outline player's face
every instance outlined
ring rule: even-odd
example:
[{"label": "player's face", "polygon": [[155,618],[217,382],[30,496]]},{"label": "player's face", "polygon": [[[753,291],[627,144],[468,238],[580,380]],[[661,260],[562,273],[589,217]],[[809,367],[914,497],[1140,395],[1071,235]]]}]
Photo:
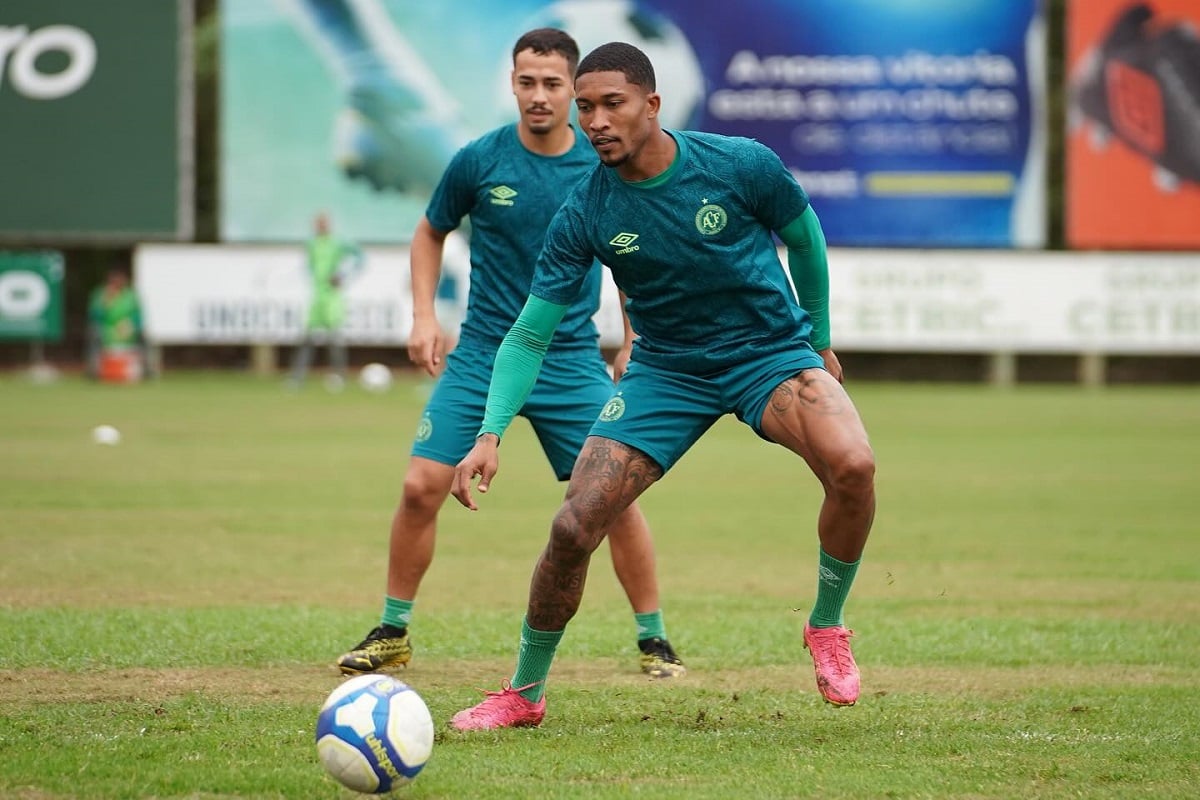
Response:
[{"label": "player's face", "polygon": [[574,94],[566,58],[558,53],[537,54],[531,50],[524,50],[517,54],[512,73],[512,88],[520,114],[520,123],[531,133],[543,135],[559,130],[569,123],[571,101]]},{"label": "player's face", "polygon": [[635,158],[655,129],[660,100],[659,95],[629,82],[621,71],[586,73],[578,78],[575,85],[579,124],[588,137],[604,165],[611,167],[618,167]]}]

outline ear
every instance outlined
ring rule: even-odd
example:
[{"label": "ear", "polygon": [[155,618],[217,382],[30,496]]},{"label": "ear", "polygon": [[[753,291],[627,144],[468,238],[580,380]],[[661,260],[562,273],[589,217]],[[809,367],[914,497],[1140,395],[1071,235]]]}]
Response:
[{"label": "ear", "polygon": [[661,106],[661,95],[656,92],[651,92],[646,96],[647,114],[647,118],[653,119],[657,117]]},{"label": "ear", "polygon": [[516,73],[515,69],[510,70],[510,88],[511,92],[515,95],[517,94]]}]

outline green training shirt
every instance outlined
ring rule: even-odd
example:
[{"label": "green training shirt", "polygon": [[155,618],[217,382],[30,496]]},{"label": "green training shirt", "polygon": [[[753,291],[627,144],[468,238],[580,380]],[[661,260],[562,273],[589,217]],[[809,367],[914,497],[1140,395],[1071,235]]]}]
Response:
[{"label": "green training shirt", "polygon": [[[680,151],[669,170],[641,184],[626,184],[610,169],[598,166],[572,195],[553,222],[528,302],[499,350],[482,431],[502,435],[531,388],[552,332],[565,310],[563,299],[571,296],[583,259],[611,247],[616,283],[631,297],[627,308],[639,337],[635,345],[635,359],[694,374],[714,373],[758,354],[829,345],[827,264],[824,236],[806,195],[772,151],[754,141],[703,134],[672,132]],[[778,231],[788,250],[788,265],[799,295],[816,313],[812,316],[798,304],[779,262],[771,230]],[[697,195],[701,205],[689,218],[685,209]],[[642,257],[643,231],[654,234],[646,242],[648,253]],[[589,231],[584,219],[599,220]]]},{"label": "green training shirt", "polygon": [[[446,170],[427,207],[426,216],[433,228],[442,231],[455,230],[467,215],[471,223],[470,257],[471,267],[467,312],[461,327],[460,341],[495,348],[515,321],[528,296],[535,265],[550,221],[574,186],[598,161],[588,140],[575,129],[576,141],[569,151],[556,157],[532,153],[520,141],[515,123],[494,130],[469,143],[457,153]],[[553,339],[555,348],[598,347],[598,332],[592,319],[599,307],[601,280],[600,265],[590,256],[580,277],[578,291],[563,304],[570,306]]]},{"label": "green training shirt", "polygon": [[128,345],[137,342],[142,326],[140,304],[134,289],[128,286],[115,293],[108,292],[104,285],[93,290],[90,296],[88,314],[90,322],[98,329],[100,340],[105,346]]},{"label": "green training shirt", "polygon": [[357,245],[329,234],[313,236],[307,243],[307,265],[313,281],[314,294],[318,298],[337,293],[337,288],[334,284],[334,277],[344,277],[343,262],[350,258],[349,272],[357,271],[362,265],[362,254]]},{"label": "green training shirt", "polygon": [[575,189],[552,221],[530,293],[554,304],[570,303],[577,295],[594,258],[601,259],[627,297],[627,312],[638,336],[633,356],[637,361],[694,375],[714,373],[763,354],[807,347],[811,324],[809,314],[798,304],[781,265],[772,231],[781,231],[803,214],[810,200],[773,151],[754,140],[688,131],[669,131],[679,146],[677,157],[667,172],[641,183],[625,183],[613,169],[597,165]]}]

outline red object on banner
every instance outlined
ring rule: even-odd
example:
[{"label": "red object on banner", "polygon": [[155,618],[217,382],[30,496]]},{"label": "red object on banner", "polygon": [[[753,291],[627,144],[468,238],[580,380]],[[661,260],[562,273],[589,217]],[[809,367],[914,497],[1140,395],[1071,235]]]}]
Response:
[{"label": "red object on banner", "polygon": [[1113,62],[1105,68],[1105,84],[1113,126],[1119,137],[1128,141],[1132,146],[1153,157],[1163,155],[1166,138],[1162,94],[1153,76],[1120,62]]},{"label": "red object on banner", "polygon": [[1200,35],[1200,4],[1193,0],[1069,0],[1067,9],[1068,111],[1070,129],[1066,145],[1066,240],[1074,248],[1200,249]]}]

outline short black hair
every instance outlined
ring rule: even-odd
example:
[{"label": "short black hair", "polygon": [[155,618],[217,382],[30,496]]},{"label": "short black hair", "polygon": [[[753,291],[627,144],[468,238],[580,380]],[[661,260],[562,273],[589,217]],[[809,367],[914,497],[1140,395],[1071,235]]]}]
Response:
[{"label": "short black hair", "polygon": [[654,69],[649,59],[643,51],[633,45],[623,42],[611,42],[599,46],[590,52],[580,63],[575,77],[591,72],[604,72],[613,71],[623,73],[627,81],[643,88],[650,93],[656,91],[656,82]]},{"label": "short black hair", "polygon": [[513,48],[512,53],[513,62],[515,67],[517,55],[526,50],[531,50],[538,55],[545,55],[553,53],[558,53],[566,59],[569,72],[573,75],[579,63],[580,53],[576,41],[564,31],[554,28],[538,28],[527,32],[519,38]]}]

